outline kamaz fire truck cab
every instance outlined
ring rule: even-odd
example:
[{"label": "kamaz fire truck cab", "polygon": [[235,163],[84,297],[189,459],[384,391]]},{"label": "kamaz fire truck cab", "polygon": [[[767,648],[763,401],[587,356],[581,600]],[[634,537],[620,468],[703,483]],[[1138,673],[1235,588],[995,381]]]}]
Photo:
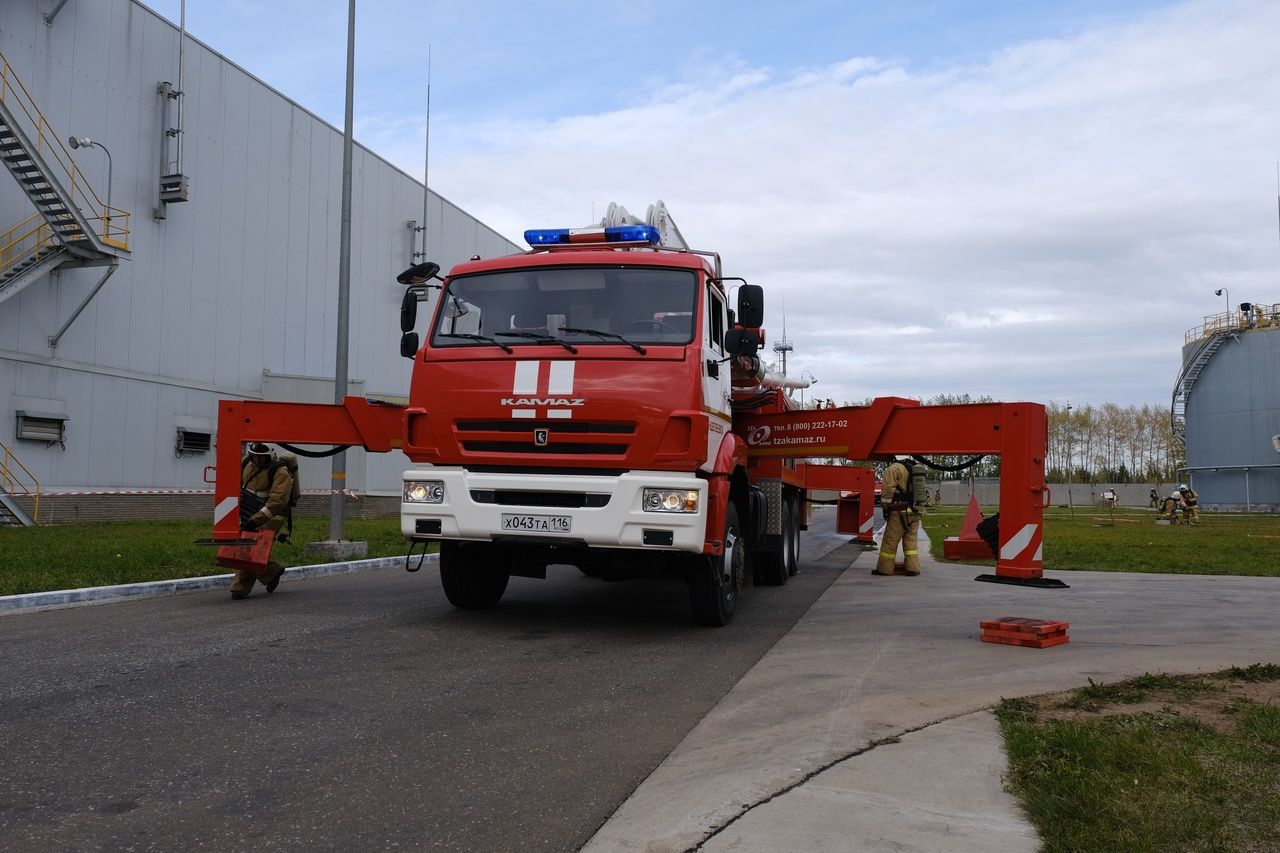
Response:
[{"label": "kamaz fire truck cab", "polygon": [[732,617],[746,569],[747,550],[739,520],[749,512],[744,449],[732,430],[731,358],[754,355],[758,339],[741,329],[763,323],[760,288],[739,286],[738,320],[728,307],[717,255],[689,250],[659,201],[643,223],[614,205],[598,227],[525,232],[530,253],[458,264],[442,281],[422,347],[414,330],[416,306],[433,265],[408,270],[400,279],[412,283],[402,310],[402,352],[415,360],[406,415],[405,452],[419,466],[404,473],[402,532],[410,541],[439,541],[442,584],[451,603],[462,608],[488,607],[501,598],[510,575],[544,578],[548,564],[566,564],[612,580],[673,570],[685,574],[698,621],[722,625]]}]

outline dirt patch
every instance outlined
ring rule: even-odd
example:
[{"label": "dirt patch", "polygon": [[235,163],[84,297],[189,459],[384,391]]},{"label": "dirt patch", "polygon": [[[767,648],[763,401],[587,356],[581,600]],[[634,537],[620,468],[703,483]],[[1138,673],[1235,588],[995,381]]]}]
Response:
[{"label": "dirt patch", "polygon": [[1238,719],[1237,709],[1243,701],[1280,706],[1280,681],[1246,681],[1215,676],[1168,676],[1161,679],[1165,684],[1113,692],[1104,686],[1047,694],[1026,700],[1035,707],[1036,717],[1042,722],[1055,720],[1076,721],[1115,715],[1170,714],[1199,723],[1225,733],[1234,732]]}]

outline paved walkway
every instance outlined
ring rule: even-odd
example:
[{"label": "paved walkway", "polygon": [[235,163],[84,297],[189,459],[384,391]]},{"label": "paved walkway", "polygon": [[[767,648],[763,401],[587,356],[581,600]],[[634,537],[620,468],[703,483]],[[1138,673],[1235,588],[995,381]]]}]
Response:
[{"label": "paved walkway", "polygon": [[[874,551],[858,557],[798,623],[676,748],[583,848],[585,852],[702,850],[759,853],[797,850],[1034,851],[1039,841],[999,783],[1005,760],[993,717],[985,710],[1004,697],[1028,695],[1156,672],[1204,672],[1257,662],[1280,662],[1280,579],[1076,572],[1057,574],[1072,586],[1066,590],[1035,590],[974,582],[978,567],[943,565],[925,557],[921,578],[870,576]],[[980,620],[1004,615],[1069,620],[1071,643],[1043,650],[980,643]],[[833,534],[811,533],[830,544],[824,559],[851,562],[856,552]]]}]

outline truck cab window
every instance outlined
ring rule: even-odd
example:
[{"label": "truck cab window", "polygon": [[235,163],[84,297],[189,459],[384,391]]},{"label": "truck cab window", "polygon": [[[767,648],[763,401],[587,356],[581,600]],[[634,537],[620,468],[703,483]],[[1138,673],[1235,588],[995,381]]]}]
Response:
[{"label": "truck cab window", "polygon": [[719,293],[714,288],[708,287],[707,294],[708,319],[707,326],[710,347],[718,353],[723,353],[723,342],[725,330],[725,304]]},{"label": "truck cab window", "polygon": [[[492,347],[484,338],[495,338],[513,346],[523,346],[501,332],[523,331],[552,336],[577,346],[619,346],[618,336],[630,343],[684,345],[694,340],[697,278],[693,270],[656,267],[580,267],[566,268],[548,267],[452,278],[447,284],[431,339],[432,347]],[[481,336],[479,340],[454,335]]]}]

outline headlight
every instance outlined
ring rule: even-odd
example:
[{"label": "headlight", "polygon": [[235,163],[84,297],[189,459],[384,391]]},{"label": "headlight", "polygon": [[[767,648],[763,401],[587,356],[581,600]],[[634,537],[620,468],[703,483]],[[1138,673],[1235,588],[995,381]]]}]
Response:
[{"label": "headlight", "polygon": [[443,504],[445,492],[443,481],[405,481],[403,491],[403,501],[413,503]]},{"label": "headlight", "polygon": [[643,510],[653,512],[694,513],[698,512],[699,492],[695,490],[677,490],[653,488],[644,488],[642,496]]}]

